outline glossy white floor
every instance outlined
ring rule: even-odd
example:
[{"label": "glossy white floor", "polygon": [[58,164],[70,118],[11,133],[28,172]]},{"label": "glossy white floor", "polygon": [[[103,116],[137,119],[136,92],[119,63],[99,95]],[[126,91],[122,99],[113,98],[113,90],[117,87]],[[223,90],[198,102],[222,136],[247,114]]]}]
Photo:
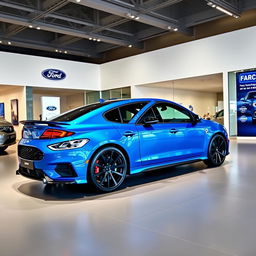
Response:
[{"label": "glossy white floor", "polygon": [[206,169],[203,163],[198,163],[170,169],[165,169],[129,177],[123,188],[115,193],[94,195],[84,186],[67,186],[49,187],[37,182],[14,175],[17,167],[15,147],[8,149],[6,154],[0,156],[0,256],[30,256],[45,255],[54,256],[99,255],[106,256],[133,255],[214,256],[231,255],[256,256],[256,245],[255,241],[256,233],[256,203],[255,199],[256,191],[256,160],[255,155],[256,143],[239,143],[232,141],[231,154],[223,166],[215,169]]}]

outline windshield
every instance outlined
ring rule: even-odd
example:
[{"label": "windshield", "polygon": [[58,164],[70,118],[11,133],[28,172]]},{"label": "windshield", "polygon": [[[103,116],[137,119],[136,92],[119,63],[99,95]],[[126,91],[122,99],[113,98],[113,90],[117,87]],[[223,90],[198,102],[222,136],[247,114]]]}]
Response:
[{"label": "windshield", "polygon": [[72,121],[92,111],[100,108],[114,102],[118,102],[116,101],[107,101],[109,102],[100,103],[96,103],[84,106],[70,111],[62,114],[50,120],[51,121]]},{"label": "windshield", "polygon": [[247,96],[247,99],[256,99],[256,91],[252,91],[254,92],[249,92]]}]

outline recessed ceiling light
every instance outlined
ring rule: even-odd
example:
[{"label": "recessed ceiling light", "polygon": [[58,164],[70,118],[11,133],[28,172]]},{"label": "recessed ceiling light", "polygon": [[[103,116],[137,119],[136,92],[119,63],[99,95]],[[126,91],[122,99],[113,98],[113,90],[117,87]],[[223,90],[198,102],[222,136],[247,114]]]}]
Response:
[{"label": "recessed ceiling light", "polygon": [[58,49],[55,49],[55,52],[58,52]]},{"label": "recessed ceiling light", "polygon": [[130,48],[133,46],[131,44],[127,46]]},{"label": "recessed ceiling light", "polygon": [[69,52],[65,51],[63,52],[66,54]]},{"label": "recessed ceiling light", "polygon": [[8,45],[11,45],[11,43],[12,42],[8,41]]},{"label": "recessed ceiling light", "polygon": [[76,0],[77,4],[78,3],[82,0]]},{"label": "recessed ceiling light", "polygon": [[140,18],[141,17],[137,16],[136,15],[135,20],[139,20]]},{"label": "recessed ceiling light", "polygon": [[94,39],[90,37],[89,40],[90,40]]},{"label": "recessed ceiling light", "polygon": [[93,37],[93,41],[96,41],[98,39],[94,38]]},{"label": "recessed ceiling light", "polygon": [[37,31],[38,30],[42,29],[40,27],[36,27]]},{"label": "recessed ceiling light", "polygon": [[0,39],[0,44],[2,44],[2,41]]},{"label": "recessed ceiling light", "polygon": [[178,31],[178,28],[175,28],[172,30],[177,31]]},{"label": "recessed ceiling light", "polygon": [[31,25],[29,25],[29,28],[33,28],[33,26]]},{"label": "recessed ceiling light", "polygon": [[100,42],[102,40],[98,39],[97,38],[97,42]]},{"label": "recessed ceiling light", "polygon": [[166,27],[170,30],[173,28],[170,26]]}]

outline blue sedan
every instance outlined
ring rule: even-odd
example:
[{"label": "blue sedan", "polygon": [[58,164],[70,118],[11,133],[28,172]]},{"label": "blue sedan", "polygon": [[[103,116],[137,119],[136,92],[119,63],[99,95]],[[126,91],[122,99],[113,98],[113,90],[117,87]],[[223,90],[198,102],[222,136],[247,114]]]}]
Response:
[{"label": "blue sedan", "polygon": [[17,173],[32,179],[42,180],[45,184],[50,183],[74,183],[78,184],[89,183],[99,190],[108,192],[117,189],[128,175],[159,168],[198,161],[203,161],[209,166],[214,167],[222,165],[229,150],[228,134],[222,125],[208,120],[204,120],[194,113],[180,105],[170,101],[157,99],[128,99],[109,101],[87,105],[67,112],[49,121],[23,121],[23,136],[18,145],[19,167]]}]

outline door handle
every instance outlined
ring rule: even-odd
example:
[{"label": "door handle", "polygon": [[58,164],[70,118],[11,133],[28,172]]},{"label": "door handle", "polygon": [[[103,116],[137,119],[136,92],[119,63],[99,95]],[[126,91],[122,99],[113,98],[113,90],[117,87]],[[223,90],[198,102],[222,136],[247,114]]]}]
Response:
[{"label": "door handle", "polygon": [[135,135],[136,133],[132,131],[125,131],[123,135],[127,137],[131,137]]},{"label": "door handle", "polygon": [[175,134],[179,131],[178,130],[173,128],[173,129],[170,130],[170,133]]}]

